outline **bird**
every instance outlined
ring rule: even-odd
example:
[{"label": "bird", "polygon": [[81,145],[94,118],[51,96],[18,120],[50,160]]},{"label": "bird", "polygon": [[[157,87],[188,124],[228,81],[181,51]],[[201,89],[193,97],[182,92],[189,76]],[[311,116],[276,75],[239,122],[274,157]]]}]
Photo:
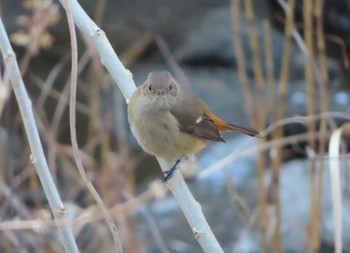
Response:
[{"label": "bird", "polygon": [[173,167],[168,171],[164,172],[164,181],[168,180],[182,158],[192,153],[196,153],[206,147],[208,141],[225,142],[220,133],[223,131],[228,131],[239,132],[252,137],[261,137],[258,131],[250,127],[242,126],[227,121],[213,114],[207,104],[199,97],[182,84],[174,79],[170,72],[163,70],[157,70],[149,73],[147,78],[143,84],[138,87],[131,97],[128,104],[128,120],[133,134],[144,151],[161,159],[168,161],[176,161]]}]

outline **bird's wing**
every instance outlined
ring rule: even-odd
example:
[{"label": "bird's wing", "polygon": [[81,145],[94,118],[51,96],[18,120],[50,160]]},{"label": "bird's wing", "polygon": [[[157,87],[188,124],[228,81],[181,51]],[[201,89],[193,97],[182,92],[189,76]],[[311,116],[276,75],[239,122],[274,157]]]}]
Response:
[{"label": "bird's wing", "polygon": [[[205,112],[209,107],[198,97],[185,87],[183,87],[177,95],[177,101],[176,105],[172,106],[170,113],[177,119],[179,126],[180,131],[185,133],[194,135],[200,138],[209,140],[214,141],[220,141],[225,142],[221,136],[219,132],[217,127],[213,121]],[[186,96],[183,94],[186,93]]]},{"label": "bird's wing", "polygon": [[208,116],[204,114],[199,120],[199,121],[192,124],[187,125],[181,124],[179,121],[179,129],[184,132],[190,134],[192,134],[200,138],[201,138],[213,141],[218,141],[225,142],[225,141],[221,136],[215,124]]}]

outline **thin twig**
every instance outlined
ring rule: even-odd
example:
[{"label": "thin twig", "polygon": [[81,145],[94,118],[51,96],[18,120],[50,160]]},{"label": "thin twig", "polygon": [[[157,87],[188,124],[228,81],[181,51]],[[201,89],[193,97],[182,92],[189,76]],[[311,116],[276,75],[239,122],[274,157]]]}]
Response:
[{"label": "thin twig", "polygon": [[[160,253],[170,253],[166,246],[160,231],[154,218],[151,213],[147,210],[146,206],[143,205],[138,208],[138,210],[141,216],[143,216],[150,229],[151,233],[154,238],[155,242],[158,247]],[[129,201],[136,198],[131,194],[123,190],[123,194],[128,201]]]},{"label": "thin twig", "polygon": [[181,82],[186,84],[190,83],[186,75],[179,65],[176,61],[167,44],[162,36],[158,34],[156,34],[155,37],[155,41],[161,52],[167,63],[172,70],[175,74],[176,78]]},{"label": "thin twig", "polygon": [[[89,108],[85,105],[77,101],[76,103],[77,109],[77,111],[85,115],[89,115],[90,113],[90,108]],[[29,77],[31,78],[31,79],[38,88],[43,89],[43,87],[45,83],[42,79],[35,75],[33,75]],[[52,98],[58,102],[62,94],[61,92],[53,88],[49,91],[49,93],[48,95]],[[68,106],[68,104],[65,105]]]},{"label": "thin twig", "polygon": [[130,66],[144,53],[148,50],[150,46],[153,46],[154,42],[154,35],[151,33],[147,33],[142,35],[140,36],[142,37],[137,38],[135,42],[131,42],[133,43],[127,48],[127,50],[120,55],[120,58],[126,68]]},{"label": "thin twig", "polygon": [[106,220],[114,240],[115,246],[115,250],[118,252],[123,252],[122,246],[118,232],[116,227],[110,214],[108,213],[103,201],[94,187],[87,177],[84,169],[82,161],[79,155],[79,149],[77,141],[76,128],[76,121],[75,106],[76,96],[78,64],[78,52],[76,38],[75,28],[71,10],[70,2],[66,0],[64,5],[66,12],[70,34],[71,47],[72,51],[71,81],[70,98],[70,107],[69,114],[70,126],[71,140],[73,149],[74,159],[78,168],[78,170],[86,186],[93,196],[100,208],[104,211]]},{"label": "thin twig", "polygon": [[[36,219],[30,220],[24,220],[6,221],[0,222],[0,230],[22,230],[27,229],[31,230],[35,229],[51,227],[56,227],[60,228],[66,224],[73,226],[78,226],[93,222],[98,221],[105,218],[105,211],[99,211],[97,212],[93,212],[89,214],[84,213],[76,217],[71,217],[64,219],[55,222],[51,220]],[[115,215],[119,215],[128,213],[137,210],[138,207],[154,198],[157,194],[154,189],[150,188],[138,196],[132,199],[120,204],[114,206],[107,209],[106,211]]]},{"label": "thin twig", "polygon": [[46,79],[39,96],[36,102],[36,106],[41,107],[43,107],[46,100],[50,92],[55,81],[61,72],[64,66],[68,63],[69,59],[69,55],[67,54],[51,69]]}]

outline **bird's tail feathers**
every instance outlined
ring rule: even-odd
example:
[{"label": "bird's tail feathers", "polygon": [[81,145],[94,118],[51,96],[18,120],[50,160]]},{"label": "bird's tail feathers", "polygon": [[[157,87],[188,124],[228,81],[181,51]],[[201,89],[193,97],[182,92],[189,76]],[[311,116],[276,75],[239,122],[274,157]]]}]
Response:
[{"label": "bird's tail feathers", "polygon": [[241,126],[237,124],[227,122],[227,121],[220,118],[211,113],[212,114],[208,115],[213,121],[216,125],[219,131],[234,131],[242,133],[253,137],[262,138],[258,131],[252,128],[244,126]]}]

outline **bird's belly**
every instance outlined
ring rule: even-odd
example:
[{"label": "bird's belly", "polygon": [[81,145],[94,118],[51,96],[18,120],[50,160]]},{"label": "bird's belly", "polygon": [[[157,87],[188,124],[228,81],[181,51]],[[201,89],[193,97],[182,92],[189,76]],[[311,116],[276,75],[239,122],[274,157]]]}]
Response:
[{"label": "bird's belly", "polygon": [[146,152],[162,158],[180,158],[186,155],[197,152],[206,146],[206,142],[204,140],[192,135],[182,132],[178,128],[178,123],[174,116],[167,112],[160,113],[143,115],[137,118],[133,119],[136,122],[131,122],[131,128],[138,142]]}]

